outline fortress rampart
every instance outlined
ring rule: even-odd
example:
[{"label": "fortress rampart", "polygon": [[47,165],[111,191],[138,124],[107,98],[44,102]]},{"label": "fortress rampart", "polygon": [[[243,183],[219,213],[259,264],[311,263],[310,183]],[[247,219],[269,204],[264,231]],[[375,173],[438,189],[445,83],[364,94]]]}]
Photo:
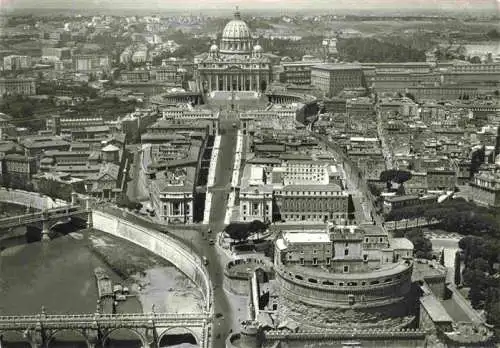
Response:
[{"label": "fortress rampart", "polygon": [[245,258],[243,259],[237,259],[227,263],[224,269],[224,280],[223,285],[225,289],[237,295],[248,296],[249,292],[249,278],[254,271],[258,268],[262,268],[266,272],[270,271],[272,266],[269,261],[252,258]]},{"label": "fortress rampart", "polygon": [[415,318],[408,314],[408,306],[404,305],[410,293],[412,268],[412,263],[401,262],[372,272],[343,274],[344,273],[331,273],[315,268],[279,265],[274,267],[281,289],[279,311],[280,317],[294,320],[306,328],[320,327],[333,330],[345,327],[358,328],[375,328],[379,327],[402,328],[408,326]]}]

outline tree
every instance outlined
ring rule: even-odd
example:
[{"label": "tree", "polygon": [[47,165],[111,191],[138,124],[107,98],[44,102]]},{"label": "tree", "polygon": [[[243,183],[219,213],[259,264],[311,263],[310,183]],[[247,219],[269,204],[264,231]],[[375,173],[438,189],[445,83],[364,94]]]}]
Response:
[{"label": "tree", "polygon": [[454,270],[454,281],[456,285],[460,285],[461,283],[461,255],[460,251],[456,251],[455,255]]},{"label": "tree", "polygon": [[484,144],[481,148],[473,152],[471,157],[470,174],[471,179],[475,173],[477,173],[482,163],[483,164],[485,160],[485,148]]},{"label": "tree", "polygon": [[444,248],[442,248],[440,254],[439,263],[443,266],[445,266],[445,255]]},{"label": "tree", "polygon": [[488,280],[486,274],[482,271],[478,269],[470,268],[466,268],[463,273],[463,279],[465,285],[470,286],[469,297],[470,302],[471,300],[471,304],[475,309],[481,306],[486,297],[486,291],[488,287]]},{"label": "tree", "polygon": [[491,286],[487,289],[485,302],[486,318],[487,323],[495,326],[498,328],[500,324],[500,291],[498,282],[495,284],[491,284],[494,286]]},{"label": "tree", "polygon": [[432,244],[429,239],[424,237],[422,230],[412,230],[405,233],[405,237],[412,242],[414,246],[415,255],[417,258],[432,259]]},{"label": "tree", "polygon": [[267,229],[267,225],[261,221],[259,220],[254,220],[249,224],[248,228],[251,234],[252,233],[259,233],[263,232]]},{"label": "tree", "polygon": [[370,191],[373,196],[377,197],[381,195],[381,191],[379,187],[376,185],[372,183],[368,183],[368,187]]},{"label": "tree", "polygon": [[458,247],[464,251],[464,264],[467,266],[474,260],[484,254],[485,249],[484,246],[484,241],[481,237],[471,236],[467,236],[459,240]]},{"label": "tree", "polygon": [[225,228],[225,232],[228,234],[231,239],[241,241],[239,242],[246,240],[250,235],[249,224],[241,223],[231,223]]},{"label": "tree", "polygon": [[402,170],[396,170],[392,169],[390,170],[386,170],[382,172],[381,171],[380,177],[379,177],[381,181],[390,182],[392,181],[401,184],[411,179],[411,172]]},{"label": "tree", "polygon": [[475,64],[481,64],[481,58],[479,56],[475,56],[470,58],[470,63]]}]

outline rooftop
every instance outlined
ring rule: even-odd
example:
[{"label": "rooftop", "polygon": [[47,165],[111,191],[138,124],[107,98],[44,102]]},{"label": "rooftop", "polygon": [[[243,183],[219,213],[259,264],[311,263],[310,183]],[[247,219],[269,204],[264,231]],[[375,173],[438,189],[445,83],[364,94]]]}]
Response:
[{"label": "rooftop", "polygon": [[318,184],[319,185],[310,184],[308,185],[287,185],[283,187],[283,191],[311,191],[332,192],[337,192],[342,191],[342,190],[339,185],[333,184],[324,185]]},{"label": "rooftop", "polygon": [[283,235],[283,240],[287,243],[293,243],[291,244],[300,243],[331,243],[331,241],[328,233],[322,231],[320,232],[285,232]]},{"label": "rooftop", "polygon": [[420,300],[422,306],[430,317],[433,322],[453,322],[452,318],[449,315],[443,306],[435,296],[429,293],[428,295],[421,297]]},{"label": "rooftop", "polygon": [[318,65],[314,65],[313,64],[312,69],[328,70],[361,70],[362,66],[361,65],[353,64],[322,64]]},{"label": "rooftop", "polygon": [[394,238],[390,240],[390,247],[396,250],[412,250],[414,249],[414,245],[413,244],[409,239],[405,238]]}]

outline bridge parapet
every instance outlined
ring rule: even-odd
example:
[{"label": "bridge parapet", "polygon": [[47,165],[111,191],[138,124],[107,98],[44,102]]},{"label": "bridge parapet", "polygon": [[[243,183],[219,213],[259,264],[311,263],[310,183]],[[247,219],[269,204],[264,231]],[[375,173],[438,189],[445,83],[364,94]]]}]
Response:
[{"label": "bridge parapet", "polygon": [[32,192],[21,190],[0,188],[0,201],[2,201],[34,208],[40,210],[47,209],[51,209],[59,207],[68,205],[68,202],[61,200],[52,198],[48,196],[43,195],[37,192]]},{"label": "bridge parapet", "polygon": [[211,317],[209,313],[152,313],[114,314],[101,314],[49,315],[44,313],[24,316],[0,316],[0,341],[3,334],[10,331],[24,332],[26,338],[41,346],[45,346],[60,330],[75,330],[81,333],[91,347],[96,340],[104,343],[113,331],[122,328],[133,330],[140,336],[144,346],[149,347],[156,347],[161,337],[174,328],[184,328],[193,334],[201,347],[208,347],[205,335]]}]

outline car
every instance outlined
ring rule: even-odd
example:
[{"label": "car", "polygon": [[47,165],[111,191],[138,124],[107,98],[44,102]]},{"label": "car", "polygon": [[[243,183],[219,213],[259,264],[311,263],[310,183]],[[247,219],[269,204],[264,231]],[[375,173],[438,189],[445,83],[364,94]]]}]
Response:
[{"label": "car", "polygon": [[215,240],[214,239],[210,239],[209,241],[209,245],[215,245]]}]

